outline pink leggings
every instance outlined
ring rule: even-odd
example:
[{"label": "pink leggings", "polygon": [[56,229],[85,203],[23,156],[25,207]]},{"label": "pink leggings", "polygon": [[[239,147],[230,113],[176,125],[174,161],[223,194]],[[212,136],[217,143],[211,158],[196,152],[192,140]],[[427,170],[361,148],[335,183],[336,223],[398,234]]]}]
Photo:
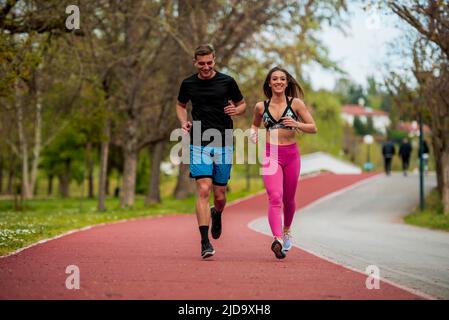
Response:
[{"label": "pink leggings", "polygon": [[267,144],[264,161],[262,166],[263,180],[267,191],[269,203],[268,218],[273,236],[282,237],[282,224],[281,207],[283,203],[284,215],[284,227],[290,227],[293,219],[296,207],[295,196],[300,170],[300,153],[296,144],[278,145]]}]

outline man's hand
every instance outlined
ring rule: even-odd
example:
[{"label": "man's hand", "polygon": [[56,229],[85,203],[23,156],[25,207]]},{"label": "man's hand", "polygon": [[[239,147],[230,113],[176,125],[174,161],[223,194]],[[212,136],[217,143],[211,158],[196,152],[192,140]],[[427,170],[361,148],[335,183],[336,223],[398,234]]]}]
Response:
[{"label": "man's hand", "polygon": [[231,116],[235,116],[239,114],[238,110],[236,106],[233,101],[229,100],[228,103],[228,105],[224,108],[224,112],[228,115]]},{"label": "man's hand", "polygon": [[188,134],[192,126],[192,123],[189,121],[185,121],[187,122],[182,123],[182,128],[186,135],[187,134]]}]

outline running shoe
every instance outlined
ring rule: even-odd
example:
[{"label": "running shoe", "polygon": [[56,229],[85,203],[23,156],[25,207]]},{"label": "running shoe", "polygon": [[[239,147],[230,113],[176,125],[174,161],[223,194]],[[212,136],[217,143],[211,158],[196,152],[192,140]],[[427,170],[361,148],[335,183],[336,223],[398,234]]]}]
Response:
[{"label": "running shoe", "polygon": [[284,245],[283,247],[285,251],[289,251],[292,247],[291,236],[290,230],[286,231],[284,231],[283,237]]},{"label": "running shoe", "polygon": [[209,242],[205,243],[202,243],[201,248],[202,250],[201,255],[203,259],[205,259],[214,255],[215,253],[215,251],[211,243]]},{"label": "running shoe", "polygon": [[282,239],[279,239],[275,238],[271,246],[271,249],[274,253],[277,259],[282,259],[286,257],[286,254],[283,248],[283,243]]},{"label": "running shoe", "polygon": [[210,209],[211,213],[211,221],[212,219],[211,228],[211,234],[214,240],[215,239],[219,239],[220,235],[221,237],[222,229],[221,214],[217,214],[214,207],[213,207]]}]

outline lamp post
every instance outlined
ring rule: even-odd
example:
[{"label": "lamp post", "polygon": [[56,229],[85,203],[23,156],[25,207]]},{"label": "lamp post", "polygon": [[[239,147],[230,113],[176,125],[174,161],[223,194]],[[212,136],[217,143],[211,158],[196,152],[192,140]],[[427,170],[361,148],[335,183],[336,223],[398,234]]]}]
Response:
[{"label": "lamp post", "polygon": [[419,169],[420,175],[419,173],[420,180],[419,178],[420,184],[420,210],[423,211],[425,207],[424,188],[424,167],[423,152],[424,148],[423,125],[423,121],[421,111],[419,114]]},{"label": "lamp post", "polygon": [[367,161],[364,165],[364,170],[369,171],[371,171],[373,168],[374,167],[370,159],[370,147],[374,140],[373,136],[368,134],[369,135],[365,135],[363,138],[364,143],[367,145]]}]

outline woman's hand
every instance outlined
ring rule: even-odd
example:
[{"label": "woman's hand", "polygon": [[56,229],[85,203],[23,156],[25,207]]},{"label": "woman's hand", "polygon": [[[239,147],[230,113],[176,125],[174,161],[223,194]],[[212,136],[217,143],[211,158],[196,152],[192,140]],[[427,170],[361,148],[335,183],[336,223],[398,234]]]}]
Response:
[{"label": "woman's hand", "polygon": [[252,126],[250,130],[250,141],[255,144],[257,144],[258,140],[258,128],[257,128],[253,126]]},{"label": "woman's hand", "polygon": [[282,123],[286,126],[296,129],[299,129],[300,125],[300,122],[296,121],[290,117],[282,117]]}]

